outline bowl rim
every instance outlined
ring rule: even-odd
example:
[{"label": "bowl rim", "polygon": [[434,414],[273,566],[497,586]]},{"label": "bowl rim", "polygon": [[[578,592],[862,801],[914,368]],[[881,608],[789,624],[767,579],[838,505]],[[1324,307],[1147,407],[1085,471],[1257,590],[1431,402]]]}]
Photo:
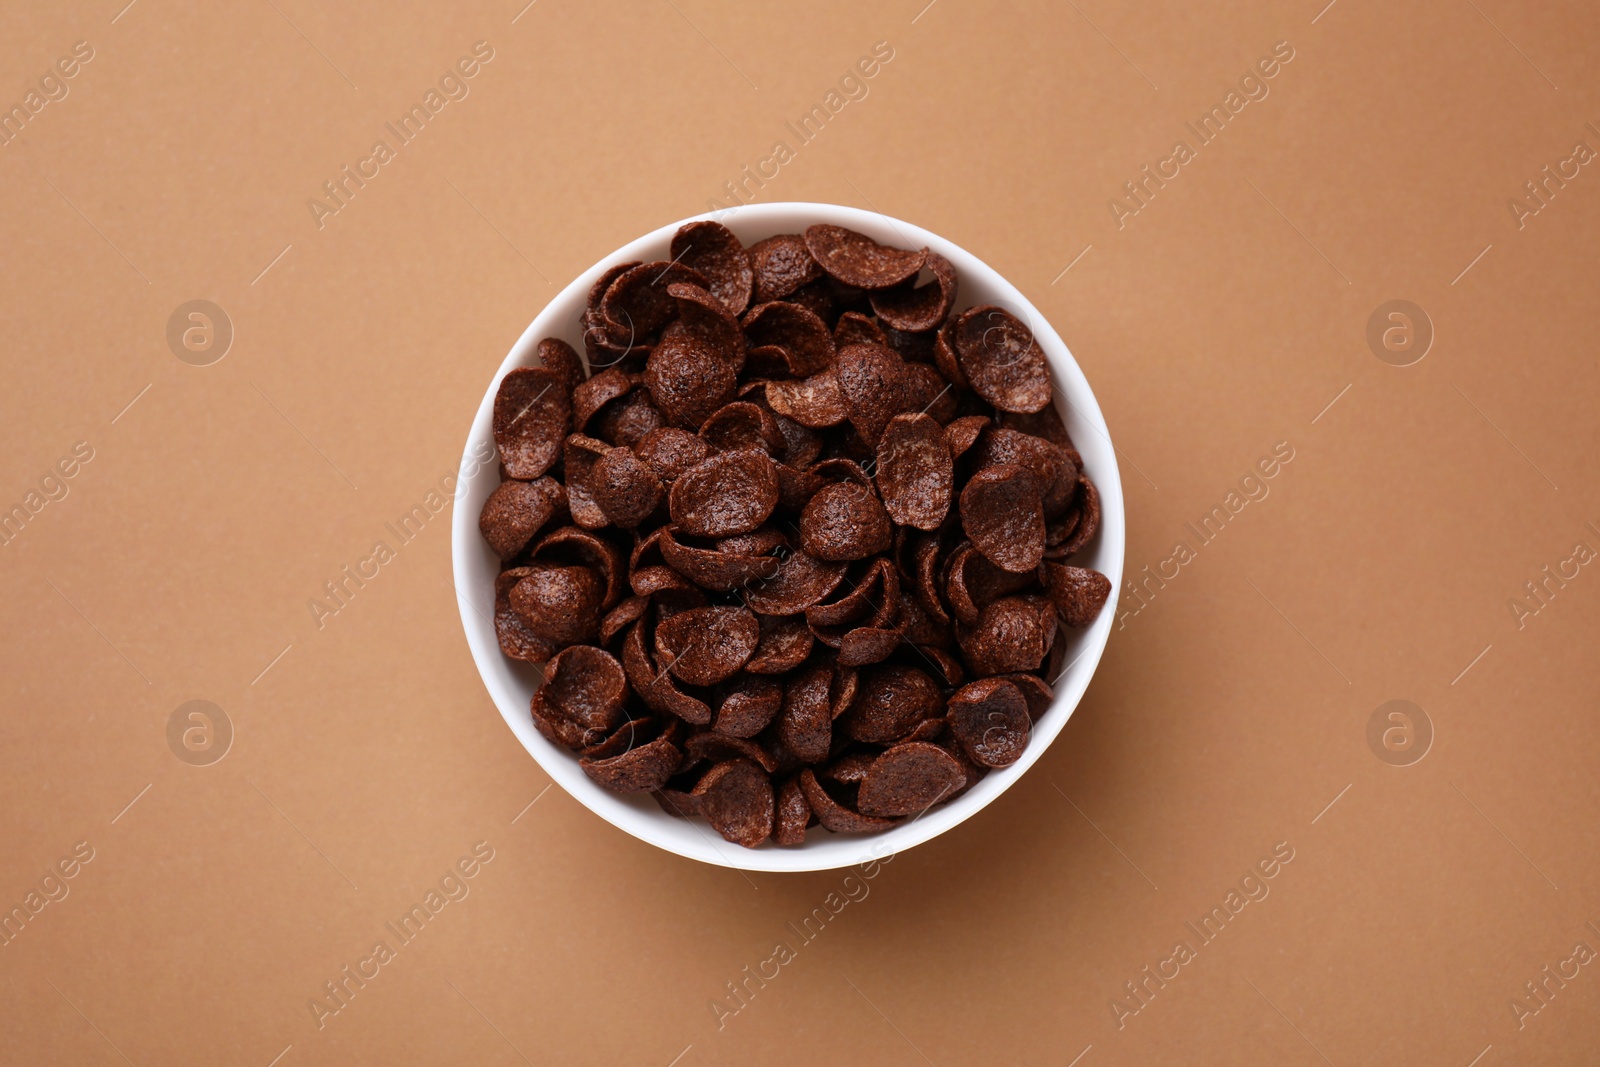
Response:
[{"label": "bowl rim", "polygon": [[[1015,784],[1053,743],[1080,702],[1104,652],[1117,611],[1125,557],[1125,510],[1116,452],[1096,396],[1067,345],[1046,318],[1016,286],[982,260],[948,239],[883,213],[835,204],[788,201],[746,205],[693,215],[655,229],[603,257],[546,302],[501,361],[472,419],[455,485],[452,520],[452,572],[463,629],[478,673],[506,724],[545,773],[591,812],[636,838],[686,858],[746,871],[822,871],[883,859],[929,840],[971,817]],[[522,688],[528,671],[542,677],[542,669],[516,663],[501,653],[493,625],[493,588],[478,589],[485,556],[492,558],[476,522],[485,497],[500,482],[490,429],[494,397],[506,372],[538,363],[533,351],[544,336],[568,337],[582,355],[578,322],[591,287],[612,263],[664,259],[673,234],[684,224],[703,220],[719,221],[733,229],[747,246],[765,235],[794,232],[819,221],[841,225],[899,247],[930,247],[952,262],[968,293],[973,286],[987,290],[989,300],[1025,317],[1048,361],[1056,406],[1069,426],[1087,426],[1095,437],[1073,436],[1101,498],[1101,525],[1095,539],[1093,566],[1111,580],[1112,591],[1097,621],[1081,633],[1082,648],[1056,679],[1051,706],[1039,716],[1022,757],[1009,767],[991,771],[966,793],[905,823],[875,835],[825,834],[797,847],[762,846],[751,850],[724,841],[699,819],[681,819],[662,812],[647,793],[636,797],[610,792],[588,778],[573,754],[552,744],[534,728]],[[679,832],[687,824],[698,833]]]}]

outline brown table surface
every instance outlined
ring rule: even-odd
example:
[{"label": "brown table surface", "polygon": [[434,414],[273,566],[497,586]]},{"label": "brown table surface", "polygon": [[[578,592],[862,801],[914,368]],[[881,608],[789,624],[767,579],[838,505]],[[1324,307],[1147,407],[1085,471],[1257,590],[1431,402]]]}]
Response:
[{"label": "brown table surface", "polygon": [[[1600,10],[1579,0],[1171,4],[739,4],[707,1],[375,3],[74,0],[3,14],[0,171],[5,400],[0,425],[4,709],[0,1061],[21,1064],[668,1063],[1431,1064],[1593,1064],[1600,1035],[1600,937],[1595,640],[1600,632],[1595,250],[1600,187]],[[1065,336],[1096,390],[1121,454],[1130,535],[1123,617],[1086,699],[1037,768],[977,818],[871,872],[749,876],[676,858],[613,830],[550,783],[503,725],[469,659],[450,582],[448,511],[435,517],[320,627],[307,605],[454,469],[481,393],[517,334],[566,281],[638,233],[730,200],[739,181],[759,200],[822,200],[877,209],[948,235],[1015,281]],[[169,722],[192,699],[217,705],[209,751],[169,742]],[[446,906],[409,942],[388,928],[433,890]],[[1293,455],[1270,481],[1247,477],[1275,448]],[[415,104],[429,121],[407,141],[390,129]],[[179,343],[193,299],[220,307]]]}]

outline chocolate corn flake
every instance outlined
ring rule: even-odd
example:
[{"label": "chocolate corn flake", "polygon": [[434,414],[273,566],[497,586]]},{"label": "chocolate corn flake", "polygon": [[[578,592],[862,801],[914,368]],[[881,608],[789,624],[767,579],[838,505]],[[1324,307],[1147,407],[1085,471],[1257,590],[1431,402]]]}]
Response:
[{"label": "chocolate corn flake", "polygon": [[659,789],[673,773],[681,757],[677,748],[666,738],[660,738],[611,758],[602,760],[580,759],[580,767],[596,782],[616,792],[629,793],[643,793]]},{"label": "chocolate corn flake", "polygon": [[755,275],[750,256],[734,234],[719,223],[710,220],[684,225],[674,237],[670,249],[673,260],[698,272],[707,279],[710,292],[734,315],[740,315],[748,305],[754,287]]},{"label": "chocolate corn flake", "polygon": [[857,741],[886,744],[902,739],[922,721],[940,716],[943,712],[943,698],[938,682],[923,669],[901,665],[883,665],[868,668],[862,672],[862,679],[855,699],[840,719],[840,727],[847,736]]},{"label": "chocolate corn flake", "polygon": [[562,444],[571,429],[572,406],[570,393],[557,370],[544,368],[519,368],[508,373],[502,380],[495,399],[492,420],[493,436],[507,475],[518,480],[531,480],[543,475],[560,456]]},{"label": "chocolate corn flake", "polygon": [[952,335],[961,369],[976,393],[999,410],[1007,412],[1037,412],[1049,403],[1051,394],[1050,376],[1044,355],[1027,326],[1008,311],[990,304],[963,312]]},{"label": "chocolate corn flake", "polygon": [[1004,679],[990,677],[968,684],[951,696],[948,705],[948,723],[952,736],[965,754],[979,766],[993,768],[1008,766],[1020,757],[1029,740],[1031,727],[1027,701],[1015,684]]},{"label": "chocolate corn flake", "polygon": [[811,808],[805,797],[805,792],[798,778],[789,778],[777,791],[776,808],[772,838],[776,844],[789,846],[803,844],[806,830],[813,818]]},{"label": "chocolate corn flake", "polygon": [[505,481],[491,493],[480,514],[479,527],[484,538],[502,560],[508,560],[520,553],[535,534],[568,506],[566,488],[547,475],[530,482]]},{"label": "chocolate corn flake", "polygon": [[885,751],[871,763],[861,781],[858,796],[858,807],[863,814],[890,818],[918,814],[953,793],[965,783],[966,775],[953,755],[939,746],[924,741],[910,741],[895,745]]},{"label": "chocolate corn flake", "polygon": [[778,501],[777,475],[773,461],[765,452],[754,449],[739,449],[714,455],[677,477],[668,496],[672,522],[686,535],[702,537],[722,537],[756,530],[770,516]]},{"label": "chocolate corn flake", "polygon": [[961,526],[974,546],[992,562],[1004,570],[1021,573],[1035,569],[1043,557],[1045,535],[1043,505],[1038,479],[1029,471],[1015,464],[1000,464],[980,470],[969,479],[960,496]]},{"label": "chocolate corn flake", "polygon": [[838,833],[864,833],[880,831],[894,826],[893,820],[866,815],[851,809],[827,793],[811,769],[801,770],[799,779],[804,797],[818,820],[828,830]]},{"label": "chocolate corn flake", "polygon": [[802,549],[820,560],[841,561],[861,559],[888,550],[892,540],[890,518],[881,501],[867,488],[848,482],[840,482],[824,486],[807,502],[800,518],[800,537]]},{"label": "chocolate corn flake", "polygon": [[878,318],[895,330],[916,333],[933,330],[940,326],[956,300],[958,285],[955,268],[942,256],[924,248],[925,266],[933,275],[933,281],[911,289],[909,280],[900,288],[878,291],[871,294],[871,306]]},{"label": "chocolate corn flake", "polygon": [[1046,587],[1062,620],[1070,627],[1083,627],[1089,625],[1098,617],[1111,591],[1111,582],[1102,574],[1093,570],[1075,566],[1046,562],[1044,566]]},{"label": "chocolate corn flake", "polygon": [[893,523],[928,531],[938,530],[950,508],[954,475],[953,458],[942,428],[929,414],[898,414],[889,423],[877,448],[875,477],[885,507]]},{"label": "chocolate corn flake", "polygon": [[617,264],[595,281],[578,322],[583,354],[558,337],[539,341],[527,367],[506,373],[494,398],[492,428],[503,479],[479,512],[480,533],[501,562],[492,621],[506,657],[544,666],[545,680],[529,704],[532,723],[549,742],[572,751],[591,780],[619,792],[649,792],[667,814],[704,819],[724,838],[745,847],[801,847],[812,824],[834,833],[880,832],[964,793],[988,771],[1020,760],[1066,658],[1056,628],[1088,626],[1103,610],[1112,590],[1105,576],[1073,562],[1099,531],[1100,498],[1055,408],[1044,354],[1024,322],[995,305],[961,309],[954,266],[930,249],[893,249],[843,227],[821,225],[745,247],[727,227],[703,220],[680,228],[666,261]]},{"label": "chocolate corn flake", "polygon": [[832,364],[835,354],[834,340],[825,322],[812,310],[797,304],[780,301],[756,305],[744,316],[743,324],[746,336],[753,346],[775,346],[783,351],[788,372],[799,377],[821,372]]},{"label": "chocolate corn flake", "polygon": [[832,224],[817,224],[808,228],[805,235],[806,246],[815,260],[829,276],[847,285],[863,289],[884,289],[914,278],[926,260],[926,250],[910,251],[885,246],[860,233]]},{"label": "chocolate corn flake", "polygon": [[753,849],[772,834],[775,815],[775,796],[768,773],[753,761],[736,759],[716,764],[701,780],[694,790],[700,812],[725,840]]},{"label": "chocolate corn flake", "polygon": [[808,249],[804,238],[796,233],[767,238],[750,247],[749,253],[755,277],[753,299],[757,304],[784,299],[806,284],[822,277],[822,269]]},{"label": "chocolate corn flake", "polygon": [[661,622],[655,632],[657,662],[685,683],[701,686],[712,685],[729,677],[741,668],[756,648],[759,638],[759,624],[754,615],[746,609],[726,606],[709,606],[680,612]]}]

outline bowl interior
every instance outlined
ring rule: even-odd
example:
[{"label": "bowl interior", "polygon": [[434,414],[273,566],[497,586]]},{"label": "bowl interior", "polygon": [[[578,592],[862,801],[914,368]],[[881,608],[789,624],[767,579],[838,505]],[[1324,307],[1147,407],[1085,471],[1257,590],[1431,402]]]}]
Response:
[{"label": "bowl interior", "polygon": [[1056,641],[1065,643],[1064,670],[1056,681],[1053,705],[1034,725],[1032,740],[1019,762],[989,773],[967,793],[885,833],[866,836],[838,835],[814,827],[803,846],[784,848],[768,844],[753,850],[727,843],[701,820],[666,815],[648,795],[626,796],[599,787],[582,772],[575,755],[548,742],[533,726],[528,703],[543,677],[539,668],[511,660],[500,652],[493,625],[493,585],[500,563],[478,533],[477,518],[487,497],[499,482],[490,427],[493,400],[501,378],[513,368],[538,364],[533,350],[543,337],[561,337],[582,354],[580,317],[590,288],[611,263],[670,259],[670,238],[687,219],[667,225],[606,256],[557,295],[523,333],[491,381],[470,428],[458,481],[452,525],[453,569],[463,625],[474,659],[492,698],[517,739],[554,780],[596,814],[633,835],[672,852],[709,863],[750,870],[779,871],[825,870],[891,854],[929,839],[973,815],[1020,778],[1054,740],[1077,705],[1097,665],[1115,619],[1124,557],[1124,505],[1115,453],[1094,394],[1064,342],[1024,296],[984,263],[951,242],[913,225],[872,212],[826,204],[776,203],[751,205],[697,218],[714,218],[730,228],[747,246],[773,234],[799,232],[819,221],[849,227],[888,245],[936,250],[956,266],[960,287],[956,310],[983,302],[1006,307],[1030,326],[1047,357],[1055,385],[1055,404],[1101,496],[1102,520],[1099,532],[1074,562],[1099,570],[1112,582],[1112,594],[1095,624],[1083,630],[1060,629]]}]

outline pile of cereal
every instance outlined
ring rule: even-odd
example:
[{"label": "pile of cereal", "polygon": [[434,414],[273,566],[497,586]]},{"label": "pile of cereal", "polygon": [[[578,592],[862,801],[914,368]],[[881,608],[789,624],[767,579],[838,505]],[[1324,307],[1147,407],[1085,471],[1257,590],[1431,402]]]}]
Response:
[{"label": "pile of cereal", "polygon": [[1027,326],[1006,310],[985,304],[955,313],[957,274],[937,252],[895,249],[831,224],[745,246],[722,224],[702,220],[677,231],[668,262],[616,264],[592,287],[582,325],[588,365],[561,339],[539,342],[540,366],[507,373],[495,399],[492,425],[504,479],[484,504],[479,528],[501,561],[494,622],[505,655],[545,666],[546,681],[532,699],[533,722],[548,740],[576,752],[591,779],[617,792],[650,792],[669,813],[704,817],[724,838],[744,846],[800,844],[813,823],[835,832],[880,831],[964,792],[988,770],[1016,762],[1051,697],[1056,629],[1093,623],[1111,591],[1104,575],[1066,562],[1096,534],[1100,499],[1053,407],[1047,362]]}]

